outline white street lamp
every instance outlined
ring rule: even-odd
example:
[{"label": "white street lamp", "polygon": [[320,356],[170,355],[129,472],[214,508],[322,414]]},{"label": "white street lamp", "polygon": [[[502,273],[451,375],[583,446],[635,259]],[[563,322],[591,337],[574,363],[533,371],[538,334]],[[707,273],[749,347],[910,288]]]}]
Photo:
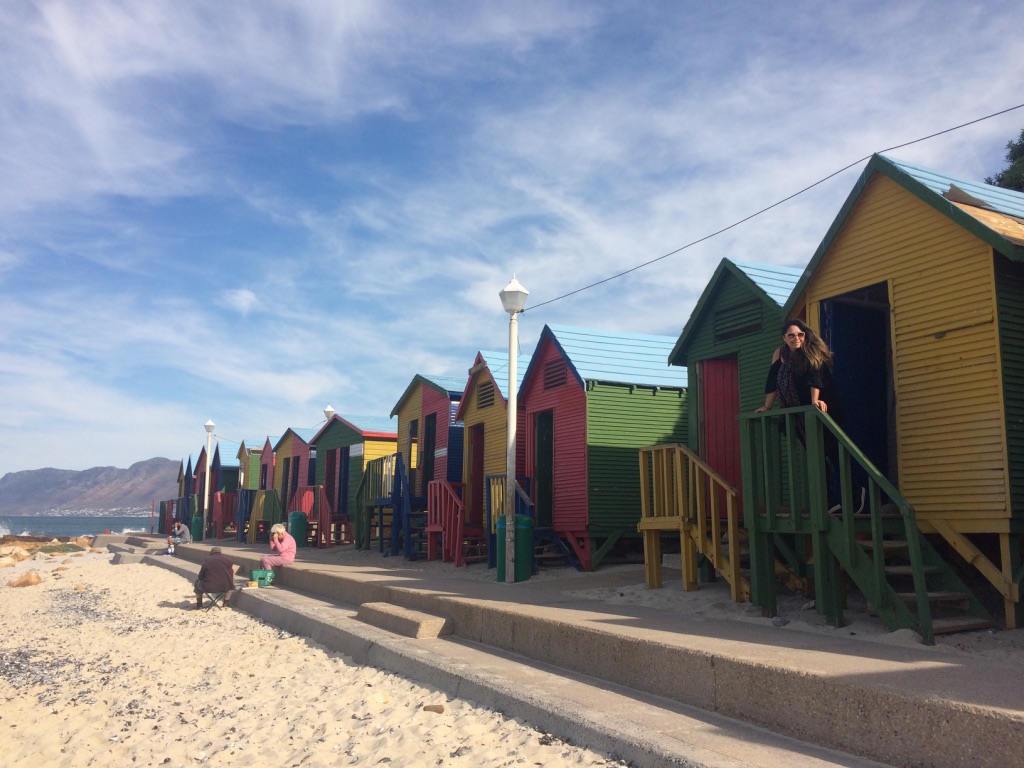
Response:
[{"label": "white street lamp", "polygon": [[523,312],[529,291],[514,277],[499,294],[504,309],[509,315],[509,347],[506,472],[505,499],[505,515],[506,535],[505,542],[506,564],[505,579],[506,583],[515,583],[515,489],[516,459],[515,450],[517,414],[517,369],[518,327],[517,314]]},{"label": "white street lamp", "polygon": [[327,422],[329,422],[333,416],[336,412],[329,403],[323,410],[324,415]]},{"label": "white street lamp", "polygon": [[205,540],[209,521],[210,478],[212,462],[212,435],[215,428],[215,423],[211,420],[209,420],[203,425],[207,433],[206,464],[203,515],[203,524],[202,539]]}]

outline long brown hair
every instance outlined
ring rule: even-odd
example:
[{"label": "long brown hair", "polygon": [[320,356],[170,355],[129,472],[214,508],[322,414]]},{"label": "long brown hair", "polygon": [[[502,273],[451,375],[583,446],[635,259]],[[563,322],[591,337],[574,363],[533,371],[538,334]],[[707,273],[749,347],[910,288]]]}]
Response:
[{"label": "long brown hair", "polygon": [[796,326],[804,335],[804,341],[801,349],[806,365],[815,370],[819,370],[823,367],[832,367],[832,355],[827,345],[806,323],[798,319],[789,319],[783,325],[781,331],[783,337],[791,326]]}]

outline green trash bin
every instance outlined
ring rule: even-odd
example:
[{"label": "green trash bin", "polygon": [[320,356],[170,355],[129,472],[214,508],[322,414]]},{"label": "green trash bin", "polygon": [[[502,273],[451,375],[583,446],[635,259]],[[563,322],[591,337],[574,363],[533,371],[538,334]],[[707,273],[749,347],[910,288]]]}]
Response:
[{"label": "green trash bin", "polygon": [[[533,528],[533,519],[527,515],[515,515],[515,547],[514,582],[520,582],[528,580],[532,574]],[[506,529],[505,516],[501,515],[497,519],[496,527],[497,567],[497,579],[500,583],[505,581],[506,571]]]},{"label": "green trash bin", "polygon": [[288,523],[288,530],[296,542],[296,547],[305,547],[306,545],[308,526],[308,518],[305,512],[298,511],[294,511],[289,514]]},{"label": "green trash bin", "polygon": [[203,540],[203,519],[201,515],[196,515],[191,518],[190,530],[193,542],[198,542]]}]

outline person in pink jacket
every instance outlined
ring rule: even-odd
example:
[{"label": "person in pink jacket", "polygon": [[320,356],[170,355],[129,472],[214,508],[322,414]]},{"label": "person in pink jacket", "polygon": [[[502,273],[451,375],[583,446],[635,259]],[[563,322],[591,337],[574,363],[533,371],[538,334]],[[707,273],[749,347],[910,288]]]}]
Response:
[{"label": "person in pink jacket", "polygon": [[278,553],[264,556],[260,560],[260,568],[264,570],[271,570],[276,567],[293,563],[295,558],[296,550],[296,541],[287,531],[283,524],[278,523],[272,526],[270,534],[270,551]]}]

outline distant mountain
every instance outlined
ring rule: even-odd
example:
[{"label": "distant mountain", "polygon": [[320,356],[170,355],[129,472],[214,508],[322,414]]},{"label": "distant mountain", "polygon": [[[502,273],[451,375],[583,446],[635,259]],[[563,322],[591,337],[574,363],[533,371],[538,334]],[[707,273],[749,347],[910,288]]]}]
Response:
[{"label": "distant mountain", "polygon": [[106,511],[119,510],[122,515],[127,508],[133,507],[149,509],[153,500],[159,501],[177,497],[177,479],[180,462],[164,458],[153,458],[134,464],[128,469],[112,467],[99,467],[78,471],[48,468],[7,473],[0,480],[0,515],[22,515],[85,510]]}]

